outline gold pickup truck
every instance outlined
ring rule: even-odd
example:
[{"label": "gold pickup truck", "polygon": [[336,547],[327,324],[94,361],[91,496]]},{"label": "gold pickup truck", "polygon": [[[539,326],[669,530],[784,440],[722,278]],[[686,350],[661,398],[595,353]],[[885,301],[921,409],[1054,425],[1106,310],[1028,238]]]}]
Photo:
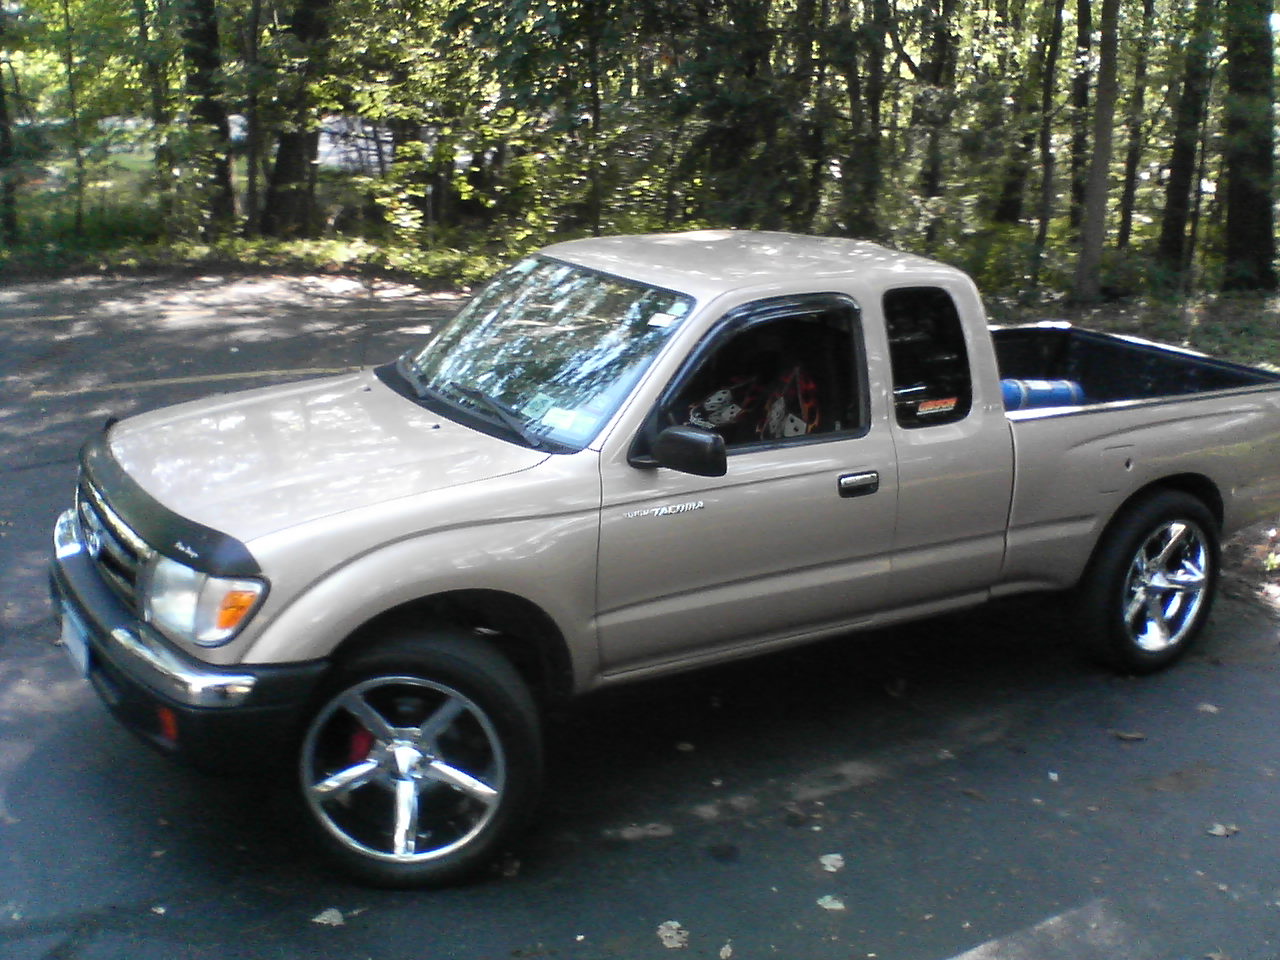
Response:
[{"label": "gold pickup truck", "polygon": [[155,747],[207,766],[288,774],[320,842],[345,868],[373,884],[408,885],[451,881],[489,861],[527,819],[540,789],[545,705],[595,688],[947,611],[1024,591],[1071,590],[1081,644],[1091,653],[1130,674],[1154,671],[1182,656],[1210,613],[1223,534],[1280,510],[1280,375],[1157,345],[1050,324],[990,330],[975,285],[957,269],[866,243],[771,233],[707,232],[572,241],[547,248],[502,272],[421,347],[375,370],[192,402],[114,423],[84,445],[75,505],[57,521],[51,576],[65,647],[113,713]]}]

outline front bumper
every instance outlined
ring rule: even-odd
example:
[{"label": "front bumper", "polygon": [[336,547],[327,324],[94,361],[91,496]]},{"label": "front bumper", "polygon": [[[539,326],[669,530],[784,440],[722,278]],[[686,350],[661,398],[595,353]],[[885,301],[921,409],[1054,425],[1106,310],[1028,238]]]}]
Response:
[{"label": "front bumper", "polygon": [[138,618],[102,578],[87,548],[73,510],[61,515],[54,529],[54,555],[49,572],[54,609],[63,618],[64,628],[83,639],[85,648],[82,667],[98,695],[121,722],[153,747],[205,769],[259,774],[272,769],[292,769],[292,761],[281,762],[297,738],[302,716],[328,666],[326,660],[298,664],[216,667],[193,658]]}]

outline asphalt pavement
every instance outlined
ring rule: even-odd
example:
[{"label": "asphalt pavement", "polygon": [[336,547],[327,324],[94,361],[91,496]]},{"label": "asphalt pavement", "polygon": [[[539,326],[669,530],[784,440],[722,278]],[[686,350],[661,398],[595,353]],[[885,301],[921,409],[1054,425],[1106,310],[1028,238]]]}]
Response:
[{"label": "asphalt pavement", "polygon": [[393,357],[457,308],[458,297],[344,278],[188,277],[78,278],[0,286],[0,958],[4,960],[215,960],[284,958],[645,960],[651,958],[830,960],[1274,960],[1280,956],[1280,700],[1277,616],[1246,589],[1221,598],[1200,648],[1174,670],[1142,680],[1108,675],[1077,660],[1057,602],[1040,597],[621,690],[582,701],[550,720],[548,794],[534,830],[486,879],[452,889],[394,893],[357,887],[332,873],[306,843],[291,799],[262,780],[212,779],[171,764],[117,727],[57,646],[44,577],[52,521],[70,503],[79,443],[105,419],[201,396],[367,366]]}]

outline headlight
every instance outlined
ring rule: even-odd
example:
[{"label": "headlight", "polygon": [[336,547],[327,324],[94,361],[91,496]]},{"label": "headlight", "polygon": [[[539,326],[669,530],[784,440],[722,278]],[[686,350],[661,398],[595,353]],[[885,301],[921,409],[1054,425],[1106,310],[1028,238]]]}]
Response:
[{"label": "headlight", "polygon": [[171,559],[158,556],[152,563],[146,579],[144,606],[144,619],[174,639],[185,640],[203,646],[216,646],[231,639],[256,608],[265,592],[265,582],[251,579],[233,579],[210,576]]}]

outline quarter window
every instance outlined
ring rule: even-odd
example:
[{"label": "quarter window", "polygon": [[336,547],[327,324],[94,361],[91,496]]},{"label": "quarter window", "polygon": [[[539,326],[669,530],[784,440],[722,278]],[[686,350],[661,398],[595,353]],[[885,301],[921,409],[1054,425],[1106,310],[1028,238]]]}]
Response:
[{"label": "quarter window", "polygon": [[896,288],[884,294],[883,305],[890,349],[895,411],[899,425],[908,428],[919,428],[956,422],[968,416],[972,400],[971,378],[961,321],[951,296],[939,287]]}]

